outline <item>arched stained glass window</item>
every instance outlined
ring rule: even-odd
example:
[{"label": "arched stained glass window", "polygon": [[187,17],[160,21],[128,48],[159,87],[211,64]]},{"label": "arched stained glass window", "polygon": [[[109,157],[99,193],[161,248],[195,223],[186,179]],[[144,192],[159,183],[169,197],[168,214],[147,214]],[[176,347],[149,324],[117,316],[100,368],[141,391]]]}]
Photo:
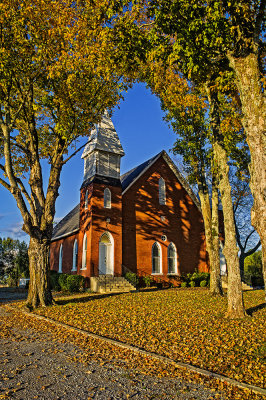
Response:
[{"label": "arched stained glass window", "polygon": [[105,188],[104,191],[104,208],[111,208],[111,192],[109,188]]},{"label": "arched stained glass window", "polygon": [[59,254],[59,267],[58,272],[61,273],[62,273],[62,269],[63,253],[63,244],[60,245]]},{"label": "arched stained glass window", "polygon": [[160,178],[159,181],[159,204],[164,205],[166,204],[166,191],[165,182],[163,178]]},{"label": "arched stained glass window", "polygon": [[76,271],[77,269],[78,253],[78,244],[77,239],[75,239],[73,247],[73,258],[72,267],[72,271]]},{"label": "arched stained glass window", "polygon": [[173,274],[177,273],[177,256],[176,249],[175,245],[171,242],[168,247],[168,274]]},{"label": "arched stained glass window", "polygon": [[89,208],[88,207],[88,190],[86,190],[85,197],[85,209]]},{"label": "arched stained glass window", "polygon": [[160,246],[158,242],[155,242],[152,247],[152,273],[155,274],[161,273],[161,250]]},{"label": "arched stained glass window", "polygon": [[82,269],[86,269],[87,253],[87,237],[86,233],[84,234],[83,243],[82,260]]}]

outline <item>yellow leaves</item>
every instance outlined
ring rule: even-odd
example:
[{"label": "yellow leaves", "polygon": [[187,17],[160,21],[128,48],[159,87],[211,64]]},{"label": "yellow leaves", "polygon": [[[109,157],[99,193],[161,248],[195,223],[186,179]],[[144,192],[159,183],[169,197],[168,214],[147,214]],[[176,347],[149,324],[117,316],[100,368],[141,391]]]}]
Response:
[{"label": "yellow leaves", "polygon": [[[261,372],[263,361],[259,350],[262,345],[265,328],[262,323],[264,310],[258,311],[252,318],[248,318],[243,321],[232,321],[221,318],[226,309],[226,299],[218,299],[211,297],[207,291],[195,290],[196,291],[174,289],[169,291],[127,294],[99,299],[92,295],[88,295],[88,301],[57,306],[37,310],[37,314],[45,314],[53,319],[64,322],[85,330],[135,345],[150,351],[165,355],[173,359],[190,363],[212,371],[220,373],[241,381],[261,386]],[[245,294],[246,309],[263,301],[263,291]]]}]

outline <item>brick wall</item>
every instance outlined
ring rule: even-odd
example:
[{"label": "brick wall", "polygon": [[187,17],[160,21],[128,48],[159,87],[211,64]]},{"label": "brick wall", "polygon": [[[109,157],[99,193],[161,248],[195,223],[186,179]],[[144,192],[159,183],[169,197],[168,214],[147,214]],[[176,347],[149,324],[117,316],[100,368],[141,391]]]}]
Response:
[{"label": "brick wall", "polygon": [[[177,251],[177,271],[179,274],[185,272],[194,272],[196,267],[201,271],[207,271],[208,267],[206,259],[204,228],[203,222],[201,214],[187,193],[184,188],[182,188],[175,175],[161,156],[123,195],[123,265],[133,271],[146,274],[152,274],[152,246],[156,241],[160,244],[162,253],[162,272],[165,277],[168,272],[167,249],[171,241],[175,244]],[[161,176],[165,180],[166,188],[166,205],[160,205],[159,200],[158,181]],[[162,242],[161,236],[166,234],[167,240]]]},{"label": "brick wall", "polygon": [[[63,244],[63,252],[62,273],[77,273],[87,277],[98,275],[99,257],[99,244],[101,237],[105,232],[109,232],[112,236],[114,243],[114,273],[121,276],[122,256],[122,192],[121,185],[117,186],[108,186],[98,183],[92,183],[87,186],[82,187],[80,195],[80,229],[78,233],[52,242],[50,248],[50,265],[52,270],[58,271],[59,265],[59,255],[60,245]],[[75,239],[78,239],[78,260],[77,271],[72,271],[73,257],[73,248]],[[111,192],[111,208],[104,208],[104,190],[107,186]],[[86,269],[82,269],[82,264],[83,242],[85,233],[87,237]],[[86,192],[88,196],[88,207],[85,209],[85,196]],[[109,218],[109,223],[106,222]]]}]

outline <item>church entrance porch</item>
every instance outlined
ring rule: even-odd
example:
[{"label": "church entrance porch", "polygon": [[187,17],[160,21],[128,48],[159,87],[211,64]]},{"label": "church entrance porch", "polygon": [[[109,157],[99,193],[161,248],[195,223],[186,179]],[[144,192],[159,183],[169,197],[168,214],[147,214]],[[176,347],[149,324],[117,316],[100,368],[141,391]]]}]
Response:
[{"label": "church entrance porch", "polygon": [[112,235],[108,232],[106,232],[101,236],[99,244],[99,275],[114,275],[114,243]]}]

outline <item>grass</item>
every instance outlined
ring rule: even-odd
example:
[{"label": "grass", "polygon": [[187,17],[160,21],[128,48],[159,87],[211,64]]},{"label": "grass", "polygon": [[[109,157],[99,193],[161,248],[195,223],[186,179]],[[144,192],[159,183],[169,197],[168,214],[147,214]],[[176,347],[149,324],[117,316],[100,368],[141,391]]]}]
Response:
[{"label": "grass", "polygon": [[178,361],[182,361],[235,379],[239,381],[264,387],[265,383],[265,308],[263,291],[250,291],[244,293],[245,306],[248,312],[253,315],[241,320],[229,320],[224,318],[227,306],[226,298],[211,297],[207,289],[173,289],[164,291],[148,292],[138,292],[105,297],[100,297],[89,295],[81,300],[72,298],[60,305],[60,299],[56,300],[59,304],[43,309],[36,309],[37,313],[85,330],[122,341],[171,358]]}]

